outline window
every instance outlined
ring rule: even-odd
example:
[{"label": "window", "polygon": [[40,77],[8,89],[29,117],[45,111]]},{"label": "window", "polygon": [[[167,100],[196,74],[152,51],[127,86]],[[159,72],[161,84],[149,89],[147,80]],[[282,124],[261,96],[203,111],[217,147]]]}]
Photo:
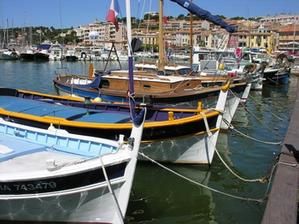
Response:
[{"label": "window", "polygon": [[108,80],[101,80],[99,88],[109,88],[110,84]]}]

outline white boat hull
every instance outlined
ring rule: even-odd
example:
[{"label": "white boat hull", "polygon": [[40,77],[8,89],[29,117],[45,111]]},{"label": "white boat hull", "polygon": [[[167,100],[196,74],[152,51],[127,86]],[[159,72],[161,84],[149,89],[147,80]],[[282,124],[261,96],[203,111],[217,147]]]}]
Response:
[{"label": "white boat hull", "polygon": [[[136,164],[143,128],[143,123],[139,126],[134,126],[131,134],[132,144],[126,144],[121,140],[117,142],[105,139],[76,135],[52,127],[47,130],[30,127],[5,121],[0,119],[0,195],[0,221],[17,221],[29,223],[39,222],[96,223],[122,223],[125,215],[135,171]],[[92,152],[96,154],[88,154]]]},{"label": "white boat hull", "polygon": [[240,103],[240,102],[244,103],[246,102],[249,95],[250,90],[252,86],[252,83],[248,83],[241,97],[233,93],[231,93],[226,102],[226,103],[223,116],[223,120],[221,124],[221,129],[227,130],[229,127],[233,119],[238,107]]},{"label": "white boat hull", "polygon": [[[151,159],[161,162],[179,163],[188,164],[206,164],[210,165],[212,162],[214,154],[216,149],[216,145],[220,129],[221,124],[223,117],[222,113],[220,113],[217,118],[216,127],[214,130],[210,130],[209,126],[206,123],[206,132],[197,135],[191,136],[184,136],[175,140],[167,140],[158,142],[154,142],[146,145],[142,144],[141,145],[139,150]],[[226,102],[228,93],[228,90],[221,90],[217,103],[216,107],[215,107],[217,111],[223,112],[225,107]],[[146,160],[148,158],[141,158]]]},{"label": "white boat hull", "polygon": [[251,84],[252,83],[251,89],[254,90],[262,90],[263,88],[263,83],[264,77],[263,79],[263,74],[259,72],[255,72],[257,73],[253,74],[252,80]]},{"label": "white boat hull", "polygon": [[[175,140],[168,140],[156,142],[145,144],[141,144],[140,148],[140,152],[145,154],[148,157],[156,161],[169,163],[186,164],[211,164],[214,155],[216,143],[218,138],[219,130],[213,132],[211,136],[209,136],[206,134],[191,136],[180,137]],[[138,159],[148,161],[148,159],[140,155]]]},{"label": "white boat hull", "polygon": [[[115,210],[116,208],[112,196],[107,187],[107,185],[103,186],[100,186],[94,189],[84,188],[78,192],[72,193],[65,195],[60,195],[58,194],[53,196],[38,198],[20,199],[4,200],[0,200],[0,220],[19,221],[36,222],[40,221],[49,222],[61,222],[76,223],[80,222],[97,223],[117,223],[117,214]],[[121,184],[113,185],[114,194],[118,197],[119,191]],[[111,217],[115,217],[113,222]]]}]

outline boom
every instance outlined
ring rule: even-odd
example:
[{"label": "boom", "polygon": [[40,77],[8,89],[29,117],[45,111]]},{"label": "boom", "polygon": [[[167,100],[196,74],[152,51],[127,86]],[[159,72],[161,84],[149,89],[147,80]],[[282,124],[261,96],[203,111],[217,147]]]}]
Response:
[{"label": "boom", "polygon": [[178,4],[189,11],[191,13],[196,15],[202,19],[206,20],[215,24],[218,25],[226,30],[230,33],[232,33],[236,31],[235,27],[232,26],[228,24],[224,21],[218,16],[217,15],[213,15],[209,12],[201,8],[189,0],[169,0]]}]

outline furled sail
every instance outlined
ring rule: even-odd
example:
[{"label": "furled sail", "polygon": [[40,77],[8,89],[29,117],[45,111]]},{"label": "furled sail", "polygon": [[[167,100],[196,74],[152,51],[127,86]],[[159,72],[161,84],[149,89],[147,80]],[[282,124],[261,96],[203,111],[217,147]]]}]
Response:
[{"label": "furled sail", "polygon": [[218,16],[217,15],[213,15],[209,12],[201,8],[189,0],[170,0],[178,4],[186,9],[191,13],[196,15],[200,18],[206,20],[215,24],[218,25],[226,30],[231,33],[236,31],[235,27],[232,26],[228,24],[224,21]]}]

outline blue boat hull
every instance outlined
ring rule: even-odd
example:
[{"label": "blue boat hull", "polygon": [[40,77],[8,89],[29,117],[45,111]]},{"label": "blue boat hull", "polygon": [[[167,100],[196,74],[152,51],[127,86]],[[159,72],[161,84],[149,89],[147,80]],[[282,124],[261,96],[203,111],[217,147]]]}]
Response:
[{"label": "blue boat hull", "polygon": [[281,71],[271,74],[273,73],[265,75],[264,77],[267,82],[267,83],[274,84],[288,84],[289,80],[290,72],[286,70],[285,71]]}]

